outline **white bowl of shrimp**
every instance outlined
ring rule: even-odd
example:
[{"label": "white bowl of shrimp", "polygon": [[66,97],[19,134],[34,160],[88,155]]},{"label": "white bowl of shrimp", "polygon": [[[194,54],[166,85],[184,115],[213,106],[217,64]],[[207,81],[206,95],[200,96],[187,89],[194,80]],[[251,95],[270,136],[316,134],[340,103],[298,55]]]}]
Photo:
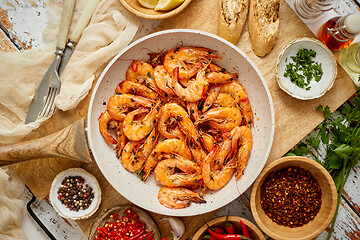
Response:
[{"label": "white bowl of shrimp", "polygon": [[250,187],[264,166],[272,145],[275,125],[273,104],[269,90],[259,70],[243,52],[230,43],[215,35],[199,31],[182,29],[157,32],[134,42],[117,55],[106,67],[94,89],[88,113],[87,132],[89,144],[97,164],[111,185],[123,196],[133,203],[149,211],[165,215],[178,216],[189,216],[203,214],[220,208],[234,200]]}]

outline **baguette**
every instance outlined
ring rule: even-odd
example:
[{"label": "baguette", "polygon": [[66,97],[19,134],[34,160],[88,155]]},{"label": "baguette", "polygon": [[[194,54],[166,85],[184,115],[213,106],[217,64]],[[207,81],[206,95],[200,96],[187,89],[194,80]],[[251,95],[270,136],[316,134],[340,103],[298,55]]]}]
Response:
[{"label": "baguette", "polygon": [[220,0],[220,10],[218,22],[218,35],[234,44],[238,42],[240,36],[247,17],[248,11],[249,0]]},{"label": "baguette", "polygon": [[279,29],[279,21],[280,23],[279,14],[279,7],[280,5],[279,0],[250,0],[249,21],[249,31],[250,39],[253,50],[256,55],[262,57],[269,53],[272,49],[276,41],[278,35]]}]

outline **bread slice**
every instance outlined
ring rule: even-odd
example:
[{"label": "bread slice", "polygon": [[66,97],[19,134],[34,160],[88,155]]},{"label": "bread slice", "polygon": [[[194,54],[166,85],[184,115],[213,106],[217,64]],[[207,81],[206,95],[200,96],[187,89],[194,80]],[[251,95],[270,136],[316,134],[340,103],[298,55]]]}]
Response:
[{"label": "bread slice", "polygon": [[276,41],[278,35],[279,29],[279,21],[280,23],[279,14],[279,7],[280,5],[279,0],[250,0],[249,21],[249,29],[250,39],[254,53],[259,56],[262,57],[269,53],[272,49]]},{"label": "bread slice", "polygon": [[248,11],[249,0],[220,0],[220,10],[218,24],[218,35],[234,44],[237,43],[240,36],[247,17]]}]

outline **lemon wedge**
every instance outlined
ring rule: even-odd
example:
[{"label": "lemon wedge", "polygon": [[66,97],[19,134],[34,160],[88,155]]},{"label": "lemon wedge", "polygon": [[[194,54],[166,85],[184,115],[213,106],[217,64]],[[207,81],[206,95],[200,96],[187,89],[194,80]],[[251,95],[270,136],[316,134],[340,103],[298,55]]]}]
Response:
[{"label": "lemon wedge", "polygon": [[182,3],[185,1],[183,0],[159,0],[155,8],[155,10],[160,10],[165,11],[173,9],[177,7]]},{"label": "lemon wedge", "polygon": [[138,0],[138,1],[142,6],[147,8],[154,9],[158,3],[160,1],[158,0]]}]

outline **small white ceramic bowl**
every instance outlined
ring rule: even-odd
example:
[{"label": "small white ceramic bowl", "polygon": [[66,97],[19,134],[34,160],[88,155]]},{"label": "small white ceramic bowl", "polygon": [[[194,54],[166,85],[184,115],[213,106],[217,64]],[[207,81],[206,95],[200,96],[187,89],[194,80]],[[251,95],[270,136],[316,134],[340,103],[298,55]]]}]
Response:
[{"label": "small white ceramic bowl", "polygon": [[[80,219],[85,219],[89,217],[96,212],[100,204],[101,200],[101,190],[99,184],[95,177],[86,171],[80,168],[70,168],[58,174],[53,181],[51,187],[49,197],[51,204],[61,217],[77,220]],[[85,179],[85,184],[88,184],[95,191],[93,200],[88,208],[84,210],[75,211],[71,210],[64,205],[58,198],[58,191],[64,178],[70,176],[80,176]]]},{"label": "small white ceramic bowl", "polygon": [[[291,42],[284,47],[280,53],[277,64],[277,81],[280,88],[292,97],[303,100],[306,100],[318,98],[322,96],[332,87],[337,75],[337,64],[333,54],[328,48],[317,39],[307,38],[300,38],[302,39],[297,39]],[[321,80],[317,83],[313,78],[309,85],[312,89],[308,90],[299,87],[290,81],[290,77],[284,77],[285,68],[288,63],[292,62],[291,56],[296,56],[298,50],[303,48],[315,50],[316,56],[313,60],[321,64],[323,72]]]}]

